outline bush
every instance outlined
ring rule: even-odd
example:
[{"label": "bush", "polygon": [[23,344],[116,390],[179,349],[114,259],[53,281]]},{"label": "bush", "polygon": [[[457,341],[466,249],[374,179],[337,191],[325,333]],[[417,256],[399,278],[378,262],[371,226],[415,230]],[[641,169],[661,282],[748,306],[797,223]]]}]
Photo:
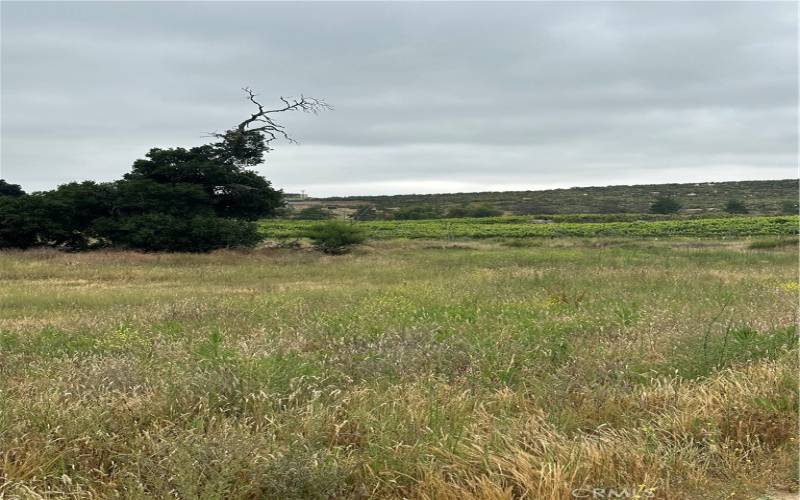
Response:
[{"label": "bush", "polygon": [[330,211],[319,206],[311,206],[303,209],[297,212],[293,217],[294,219],[303,220],[325,220],[329,219],[333,217],[333,215]]},{"label": "bush", "polygon": [[659,197],[656,201],[651,204],[650,209],[651,213],[664,214],[669,214],[676,213],[682,208],[682,204],[677,200],[673,198],[669,197]]},{"label": "bush", "polygon": [[148,251],[195,252],[205,252],[221,248],[248,247],[256,245],[261,239],[255,223],[236,219],[228,219],[210,215],[187,218],[169,214],[151,213],[119,218],[107,218],[96,221],[94,229],[99,238],[113,242],[115,246]]},{"label": "bush", "polygon": [[748,213],[748,210],[744,203],[740,200],[732,199],[726,203],[724,210],[728,213],[735,214],[744,214]]},{"label": "bush", "polygon": [[305,235],[310,239],[317,249],[329,254],[342,254],[348,252],[351,246],[365,241],[366,237],[361,229],[354,224],[339,220],[332,220],[323,223],[317,224],[309,228]]},{"label": "bush", "polygon": [[468,206],[450,208],[447,214],[447,218],[472,218],[493,217],[502,215],[502,211],[496,209],[490,205],[482,204]]},{"label": "bush", "polygon": [[355,210],[351,217],[354,220],[363,221],[380,220],[384,220],[388,217],[385,211],[378,212],[374,206],[368,205],[359,205]]},{"label": "bush", "polygon": [[415,220],[434,219],[441,218],[442,215],[439,209],[431,206],[414,206],[416,207],[403,208],[394,213],[394,218],[398,220]]},{"label": "bush", "polygon": [[786,200],[781,203],[781,213],[789,215],[798,215],[800,208],[800,204],[796,201]]}]

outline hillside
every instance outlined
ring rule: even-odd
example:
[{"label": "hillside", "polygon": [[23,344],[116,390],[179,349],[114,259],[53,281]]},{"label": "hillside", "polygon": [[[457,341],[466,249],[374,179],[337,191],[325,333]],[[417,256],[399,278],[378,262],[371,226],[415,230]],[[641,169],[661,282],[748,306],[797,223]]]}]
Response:
[{"label": "hillside", "polygon": [[737,199],[743,201],[751,213],[768,214],[785,212],[785,203],[796,203],[798,198],[798,179],[793,179],[775,180],[704,183],[628,185],[597,187],[580,187],[535,191],[520,191],[381,196],[366,196],[311,198],[290,203],[295,206],[323,205],[337,208],[369,205],[381,210],[391,210],[416,206],[436,206],[442,209],[476,203],[490,205],[509,214],[522,215],[531,214],[586,213],[640,213],[647,212],[652,202],[659,196],[668,196],[676,198],[683,204],[684,211],[722,211],[728,200]]}]

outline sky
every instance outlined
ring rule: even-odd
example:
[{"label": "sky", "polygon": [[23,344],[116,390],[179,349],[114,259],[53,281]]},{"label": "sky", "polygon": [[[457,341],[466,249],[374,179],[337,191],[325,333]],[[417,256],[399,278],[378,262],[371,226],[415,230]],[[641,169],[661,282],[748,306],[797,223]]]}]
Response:
[{"label": "sky", "polygon": [[255,88],[264,104],[280,104],[279,97],[305,95],[324,99],[336,109],[315,116],[296,112],[277,117],[300,144],[278,143],[258,170],[278,188],[317,196],[518,190],[600,185],[794,178],[798,176],[798,5],[793,2],[711,2],[351,3],[115,2],[2,2],[1,6],[0,177],[34,192],[72,181],[117,179],[152,147],[190,147],[210,141],[206,134],[235,126],[252,111],[240,88]]}]

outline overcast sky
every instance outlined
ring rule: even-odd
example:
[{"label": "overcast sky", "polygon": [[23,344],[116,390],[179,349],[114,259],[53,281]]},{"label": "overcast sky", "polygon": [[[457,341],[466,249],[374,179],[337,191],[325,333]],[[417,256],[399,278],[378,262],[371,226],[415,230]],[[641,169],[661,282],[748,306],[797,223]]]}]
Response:
[{"label": "overcast sky", "polygon": [[75,180],[114,180],[152,147],[191,146],[205,143],[204,134],[235,125],[251,111],[239,88],[251,85],[268,104],[282,95],[303,94],[326,99],[336,110],[316,116],[297,113],[281,118],[301,145],[278,144],[260,170],[276,187],[318,195],[383,194],[521,189],[639,183],[790,178],[797,176],[798,17],[796,3],[227,3],[2,3],[2,177],[32,192]]}]

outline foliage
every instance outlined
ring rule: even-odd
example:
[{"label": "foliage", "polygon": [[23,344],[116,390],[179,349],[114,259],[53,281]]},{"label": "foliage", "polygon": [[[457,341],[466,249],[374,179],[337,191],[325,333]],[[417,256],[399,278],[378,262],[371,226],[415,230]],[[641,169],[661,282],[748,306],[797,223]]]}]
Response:
[{"label": "foliage", "polygon": [[89,182],[67,184],[51,191],[25,196],[13,185],[0,180],[0,190],[12,196],[0,196],[0,247],[25,248],[38,245],[77,250],[104,245],[136,249],[202,252],[214,249],[254,245],[259,238],[254,221],[272,215],[283,206],[282,194],[252,168],[262,163],[264,153],[271,150],[270,143],[280,138],[292,141],[284,126],[274,120],[274,113],[297,111],[314,113],[331,108],[326,102],[309,97],[281,98],[283,106],[271,110],[256,99],[257,94],[251,88],[243,88],[249,102],[257,107],[257,111],[233,128],[211,136],[217,141],[191,148],[153,148],[141,159],[135,161],[130,172],[116,182],[104,184]]},{"label": "foliage", "polygon": [[25,195],[25,193],[19,185],[15,184],[11,184],[0,178],[0,197],[19,197]]},{"label": "foliage", "polygon": [[478,204],[474,205],[471,205],[451,208],[447,213],[447,218],[469,218],[494,217],[502,215],[502,212],[487,204]]},{"label": "foliage", "polygon": [[166,213],[146,212],[139,214],[116,218],[103,218],[95,221],[94,229],[99,237],[121,247],[152,251],[191,252],[205,252],[220,248],[246,247],[253,246],[261,240],[256,224],[252,222],[224,218],[206,214],[189,217]]},{"label": "foliage", "polygon": [[[563,222],[543,223],[523,217],[513,217],[395,221],[368,221],[352,223],[357,227],[363,229],[368,237],[380,239],[397,238],[433,239],[446,238],[504,238],[579,237],[635,237],[642,238],[679,236],[684,237],[725,237],[766,235],[785,236],[797,234],[800,218],[788,216],[775,217],[729,217],[714,219],[682,219],[633,222]],[[281,220],[272,219],[260,222],[261,233],[267,238],[297,238],[306,235],[309,224],[303,221]]]},{"label": "foliage", "polygon": [[232,145],[227,142],[231,136],[225,134],[219,142],[192,148],[151,149],[144,158],[134,162],[131,172],[117,182],[100,184],[89,181],[65,184],[54,190],[30,195],[20,195],[5,182],[1,187],[13,195],[0,197],[0,247],[26,248],[39,245],[78,250],[101,246],[111,246],[153,251],[159,250],[203,252],[218,248],[254,245],[259,239],[255,224],[250,221],[271,215],[282,203],[280,191],[274,190],[268,181],[246,166],[261,163],[260,155],[266,146],[263,133],[250,133],[246,141]]},{"label": "foliage", "polygon": [[671,214],[676,213],[682,208],[682,204],[677,200],[673,198],[669,197],[658,197],[650,206],[650,212],[658,214]]},{"label": "foliage", "polygon": [[749,211],[743,201],[736,199],[731,199],[726,203],[725,208],[725,212],[732,214],[745,214],[749,212]]},{"label": "foliage", "polygon": [[325,253],[334,254],[340,254],[348,252],[350,247],[356,244],[362,243],[366,238],[363,231],[356,224],[347,222],[340,220],[333,220],[322,223],[317,223],[307,228],[303,235],[309,238],[317,248]]},{"label": "foliage", "polygon": [[789,215],[798,215],[798,211],[800,210],[800,204],[796,201],[786,200],[781,203],[781,213]]},{"label": "foliage", "polygon": [[399,220],[416,220],[435,219],[441,217],[441,212],[437,207],[431,206],[413,206],[395,211],[392,218]]},{"label": "foliage", "polygon": [[20,197],[0,197],[0,248],[14,247],[19,248],[29,248],[39,244],[39,236],[41,232],[50,230],[50,213],[40,196],[22,196]]},{"label": "foliage", "polygon": [[320,206],[311,206],[303,209],[294,214],[292,218],[300,220],[326,220],[332,218],[333,214],[328,210]]},{"label": "foliage", "polygon": [[384,220],[390,217],[384,212],[379,212],[374,206],[368,205],[360,205],[355,208],[355,212],[351,215],[351,219],[359,221],[376,220]]},{"label": "foliage", "polygon": [[[124,176],[125,181],[133,182],[135,191],[144,191],[153,194],[158,205],[151,208],[152,211],[162,212],[180,210],[172,207],[168,196],[161,196],[151,192],[176,186],[195,192],[188,193],[189,211],[200,205],[199,210],[204,211],[209,206],[220,217],[252,220],[269,215],[282,204],[281,192],[273,190],[269,182],[255,172],[238,166],[241,158],[228,156],[231,149],[222,141],[188,149],[181,148],[165,149],[154,148],[147,153],[146,158],[135,161],[131,172]],[[249,160],[248,166],[262,163],[263,159],[256,161],[251,151],[240,153]],[[258,151],[262,148],[258,143],[251,140],[251,147]],[[139,182],[148,184],[135,184]]]},{"label": "foliage", "polygon": [[[667,196],[681,200],[685,209],[706,212],[721,212],[729,199],[747,199],[749,211],[754,214],[781,214],[784,200],[798,201],[798,179],[777,180],[668,184],[630,185],[580,187],[534,191],[519,191],[367,196],[333,197],[315,199],[324,204],[345,201],[350,204],[374,206],[378,211],[409,208],[416,206],[438,206],[445,212],[452,208],[473,204],[487,204],[506,213],[518,215],[548,214],[603,213],[647,213],[655,196]],[[797,209],[783,212],[797,214]]]}]

